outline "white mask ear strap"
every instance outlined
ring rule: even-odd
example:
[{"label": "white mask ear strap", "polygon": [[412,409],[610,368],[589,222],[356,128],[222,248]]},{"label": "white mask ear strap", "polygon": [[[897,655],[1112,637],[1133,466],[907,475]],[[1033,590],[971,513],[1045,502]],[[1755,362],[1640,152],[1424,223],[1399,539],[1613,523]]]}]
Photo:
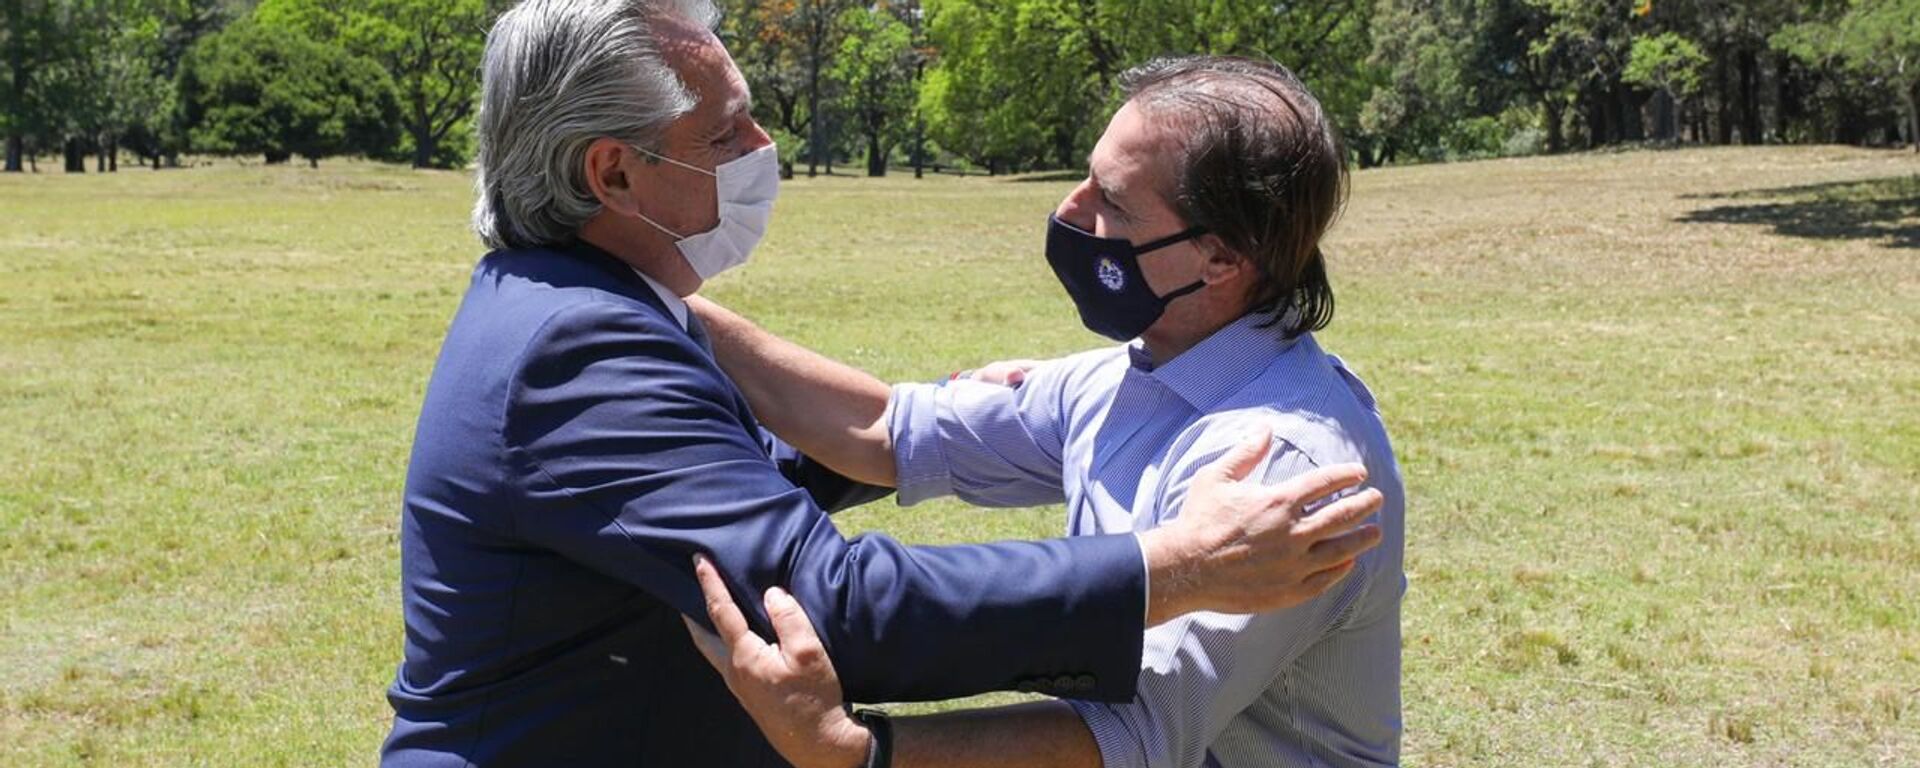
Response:
[{"label": "white mask ear strap", "polygon": [[650,218],[636,211],[635,215],[662,232],[673,238],[677,241],[686,239],[686,238],[661,225]]},{"label": "white mask ear strap", "polygon": [[700,168],[648,150],[634,145],[635,150],[656,159],[712,177],[717,177],[716,171]]}]

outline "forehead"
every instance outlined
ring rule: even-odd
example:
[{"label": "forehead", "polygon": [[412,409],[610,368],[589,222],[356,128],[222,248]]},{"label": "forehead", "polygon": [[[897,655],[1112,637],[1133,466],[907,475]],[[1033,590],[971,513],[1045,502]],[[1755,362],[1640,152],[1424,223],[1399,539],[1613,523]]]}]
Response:
[{"label": "forehead", "polygon": [[1175,163],[1181,145],[1173,133],[1151,119],[1150,113],[1129,100],[1115,114],[1090,156],[1090,169],[1101,185],[1112,191],[1130,192],[1135,198],[1152,198],[1163,201],[1167,192],[1173,188]]},{"label": "forehead", "polygon": [[749,93],[747,84],[725,47],[709,30],[678,19],[662,19],[660,23],[658,38],[663,57],[680,77],[697,100],[693,115],[695,119],[720,120],[748,107]]}]

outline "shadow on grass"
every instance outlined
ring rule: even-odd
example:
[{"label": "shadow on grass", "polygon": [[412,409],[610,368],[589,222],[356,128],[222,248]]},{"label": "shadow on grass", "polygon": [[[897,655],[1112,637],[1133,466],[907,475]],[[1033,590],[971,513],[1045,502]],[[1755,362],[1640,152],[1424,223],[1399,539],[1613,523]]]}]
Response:
[{"label": "shadow on grass", "polygon": [[1679,217],[1678,222],[1756,224],[1770,227],[1775,234],[1812,239],[1854,239],[1879,241],[1896,248],[1920,249],[1920,176],[1912,176],[1693,196],[1689,199],[1730,200],[1768,200],[1760,203],[1728,205],[1694,211]]}]

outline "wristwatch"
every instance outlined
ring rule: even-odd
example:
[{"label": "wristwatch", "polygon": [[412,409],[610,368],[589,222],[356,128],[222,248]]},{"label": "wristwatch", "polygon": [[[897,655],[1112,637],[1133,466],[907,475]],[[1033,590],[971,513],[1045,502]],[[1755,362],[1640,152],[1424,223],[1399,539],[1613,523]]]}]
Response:
[{"label": "wristwatch", "polygon": [[864,768],[891,768],[893,751],[893,738],[890,720],[882,709],[855,709],[852,714],[854,720],[868,728],[873,736]]}]

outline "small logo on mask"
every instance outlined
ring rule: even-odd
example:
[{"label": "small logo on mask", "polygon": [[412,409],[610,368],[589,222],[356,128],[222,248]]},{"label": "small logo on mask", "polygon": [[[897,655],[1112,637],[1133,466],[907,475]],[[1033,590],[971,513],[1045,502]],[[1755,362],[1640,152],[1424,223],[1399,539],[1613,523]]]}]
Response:
[{"label": "small logo on mask", "polygon": [[1102,285],[1112,292],[1119,292],[1125,287],[1125,275],[1117,263],[1110,257],[1101,257],[1097,264],[1096,274]]}]

